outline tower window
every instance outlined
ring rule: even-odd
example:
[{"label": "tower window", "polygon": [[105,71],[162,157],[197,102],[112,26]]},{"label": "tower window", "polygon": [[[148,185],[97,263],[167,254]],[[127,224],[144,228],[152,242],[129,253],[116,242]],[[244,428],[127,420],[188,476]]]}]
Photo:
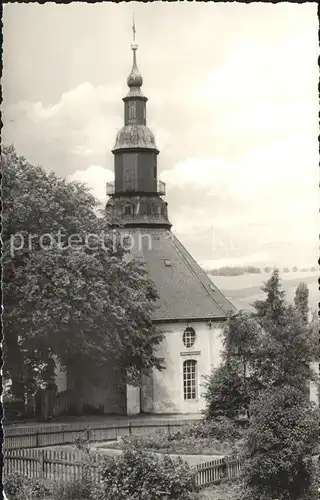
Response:
[{"label": "tower window", "polygon": [[193,346],[195,341],[196,335],[195,330],[191,327],[187,327],[184,332],[183,335],[183,342],[185,346],[186,347],[188,348]]},{"label": "tower window", "polygon": [[136,119],[136,107],[135,103],[130,103],[129,106],[129,120],[133,120]]},{"label": "tower window", "polygon": [[132,215],[133,213],[133,209],[132,205],[125,205],[124,210],[124,214],[127,215]]},{"label": "tower window", "polygon": [[196,399],[196,372],[197,362],[194,360],[186,360],[183,364],[183,372],[184,394],[184,400],[191,400]]}]

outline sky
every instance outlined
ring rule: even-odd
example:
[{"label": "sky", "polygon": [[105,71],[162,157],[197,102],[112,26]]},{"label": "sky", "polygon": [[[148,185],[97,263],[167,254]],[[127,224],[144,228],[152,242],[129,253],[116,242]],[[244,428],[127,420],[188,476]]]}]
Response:
[{"label": "sky", "polygon": [[143,91],[148,98],[147,120],[160,150],[158,161],[159,178],[166,182],[169,216],[175,233],[200,264],[206,267],[218,267],[222,265],[255,265],[300,266],[315,265],[318,257],[318,63],[318,24],[316,3],[225,3],[165,2],[112,4],[107,2],[92,4],[74,2],[70,4],[8,4],[4,5],[3,104],[3,144],[15,144],[17,152],[32,162],[69,179],[87,183],[101,203],[106,203],[105,182],[113,180],[113,148],[117,131],[123,126],[123,98],[128,92],[126,80],[132,66],[132,14],[135,13],[138,67],[144,78]]}]

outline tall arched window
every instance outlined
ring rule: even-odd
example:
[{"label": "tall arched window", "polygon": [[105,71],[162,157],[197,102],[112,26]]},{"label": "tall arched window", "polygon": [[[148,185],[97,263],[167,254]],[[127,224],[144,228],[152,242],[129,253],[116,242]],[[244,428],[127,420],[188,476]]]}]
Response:
[{"label": "tall arched window", "polygon": [[197,388],[196,390],[197,382],[197,361],[193,360],[186,360],[183,364],[183,373],[184,395],[184,399],[189,400],[196,399],[197,395]]}]

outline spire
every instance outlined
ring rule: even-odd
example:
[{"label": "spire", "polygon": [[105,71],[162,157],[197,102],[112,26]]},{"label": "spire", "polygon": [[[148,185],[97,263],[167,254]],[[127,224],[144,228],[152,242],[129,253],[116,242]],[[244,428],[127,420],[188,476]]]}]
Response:
[{"label": "spire", "polygon": [[142,86],[143,82],[142,76],[141,75],[137,66],[136,57],[136,52],[138,48],[138,46],[135,42],[135,37],[136,31],[134,15],[133,16],[133,23],[132,27],[133,37],[133,43],[131,44],[131,48],[133,52],[133,64],[130,75],[129,75],[127,79],[127,83],[130,88],[134,87],[138,88]]}]

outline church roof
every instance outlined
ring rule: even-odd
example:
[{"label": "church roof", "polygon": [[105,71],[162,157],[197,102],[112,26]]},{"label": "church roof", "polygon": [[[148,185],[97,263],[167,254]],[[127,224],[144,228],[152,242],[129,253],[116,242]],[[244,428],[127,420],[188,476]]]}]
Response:
[{"label": "church roof", "polygon": [[131,255],[142,257],[146,263],[150,278],[154,281],[160,297],[157,301],[153,319],[157,321],[202,320],[226,319],[228,313],[235,314],[236,309],[226,297],[222,294],[192,257],[174,234],[169,229],[138,228],[128,228],[124,231],[132,236],[132,246]]},{"label": "church roof", "polygon": [[141,124],[136,124],[132,125],[126,125],[120,129],[117,135],[116,139],[116,143],[114,147],[113,152],[118,150],[136,148],[150,149],[158,151],[155,143],[155,139],[153,134],[150,129],[146,126]]}]

